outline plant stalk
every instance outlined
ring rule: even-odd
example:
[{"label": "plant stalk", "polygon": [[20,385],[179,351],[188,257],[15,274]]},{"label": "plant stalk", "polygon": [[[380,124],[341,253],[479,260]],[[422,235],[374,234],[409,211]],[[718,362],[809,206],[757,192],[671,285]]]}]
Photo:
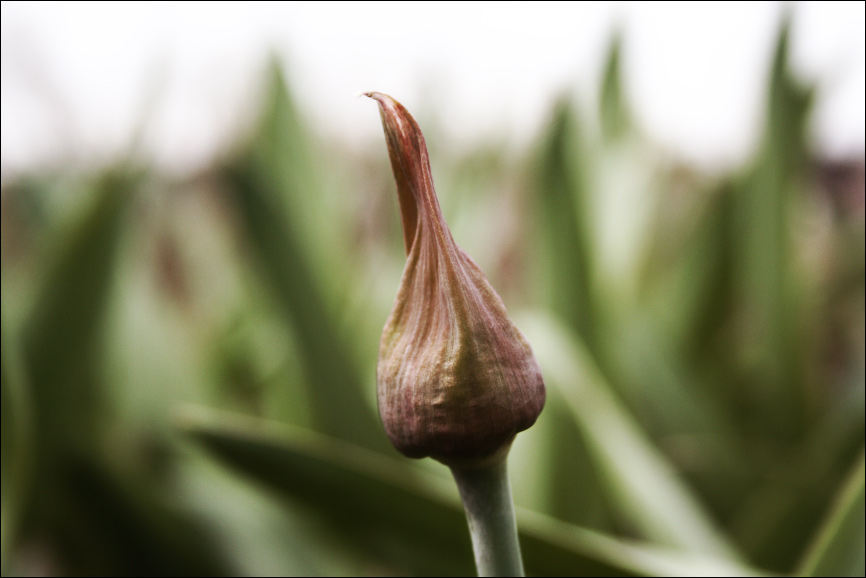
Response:
[{"label": "plant stalk", "polygon": [[507,473],[507,461],[504,459],[499,462],[479,468],[451,467],[465,510],[472,541],[478,575],[483,577],[502,576],[525,576],[518,539],[517,528],[510,486]]}]

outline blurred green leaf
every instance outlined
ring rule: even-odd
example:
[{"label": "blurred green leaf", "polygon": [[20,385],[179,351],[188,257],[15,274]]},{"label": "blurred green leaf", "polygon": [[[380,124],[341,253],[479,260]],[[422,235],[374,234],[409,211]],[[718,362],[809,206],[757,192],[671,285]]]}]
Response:
[{"label": "blurred green leaf", "polygon": [[269,421],[245,418],[235,414],[219,413],[196,407],[182,412],[180,423],[196,440],[232,466],[325,516],[341,534],[376,558],[423,574],[448,575],[467,573],[474,567],[468,532],[462,513],[452,496],[434,483],[423,484],[409,468],[373,452],[307,431]]},{"label": "blurred green leaf", "polygon": [[100,344],[102,327],[112,285],[117,244],[128,206],[141,180],[140,172],[129,167],[118,167],[94,178],[90,186],[87,202],[69,220],[69,226],[57,229],[47,265],[35,291],[36,295],[22,331],[21,343],[24,374],[30,385],[32,414],[34,418],[32,457],[34,469],[29,501],[20,505],[31,525],[35,522],[56,539],[61,550],[64,540],[75,538],[75,530],[67,534],[62,528],[68,521],[66,508],[70,505],[70,469],[80,459],[92,460],[100,449],[99,440],[106,417],[100,370]]},{"label": "blurred green leaf", "polygon": [[800,564],[797,574],[804,576],[863,576],[866,571],[866,498],[864,498],[864,479],[866,479],[866,454],[862,453],[839,491],[835,503]]},{"label": "blurred green leaf", "polygon": [[[288,325],[297,336],[296,342],[303,361],[313,413],[318,427],[329,434],[367,447],[392,451],[361,391],[366,383],[338,322],[334,303],[330,300],[322,282],[322,263],[315,258],[318,253],[310,236],[305,213],[307,204],[314,201],[319,195],[314,178],[308,174],[316,167],[303,145],[309,138],[299,125],[298,116],[278,68],[274,68],[270,83],[270,98],[262,123],[262,133],[240,159],[226,168],[224,175],[230,185],[230,192],[256,256],[263,277],[273,289],[280,310]],[[340,227],[332,221],[328,227],[335,231]]]},{"label": "blurred green leaf", "polygon": [[[179,414],[181,424],[192,437],[226,462],[293,499],[315,508],[330,520],[338,530],[379,559],[420,574],[440,575],[465,574],[472,572],[472,555],[466,522],[456,492],[447,479],[421,471],[350,444],[280,424],[191,406]],[[755,575],[755,571],[719,558],[670,551],[660,548],[625,542],[520,509],[517,518],[527,572],[540,575],[718,575]]]},{"label": "blurred green leaf", "polygon": [[658,543],[733,561],[740,560],[736,550],[716,527],[687,486],[681,482],[673,468],[642,431],[603,379],[588,353],[552,319],[540,314],[519,318],[519,324],[533,344],[548,383],[553,404],[558,399],[567,404],[606,482],[604,487],[618,513],[647,539]]},{"label": "blurred green leaf", "polygon": [[738,241],[736,268],[737,299],[741,306],[739,345],[743,375],[738,396],[750,406],[745,413],[753,418],[748,426],[761,435],[778,441],[795,439],[804,432],[806,381],[810,356],[806,354],[811,333],[808,329],[810,321],[803,307],[803,278],[796,265],[794,242],[799,223],[796,219],[804,190],[802,185],[807,167],[806,125],[813,96],[812,89],[801,85],[790,68],[789,57],[790,19],[785,19],[778,38],[770,77],[763,142],[754,162],[754,167],[737,186],[736,197],[735,236]]},{"label": "blurred green leaf", "polygon": [[[516,450],[527,437],[537,438],[539,447],[528,457],[533,460],[526,464],[517,463],[518,468],[512,467],[512,483],[516,482],[516,475],[534,480],[532,502],[534,509],[546,513],[566,522],[609,533],[618,527],[609,498],[604,491],[604,478],[592,460],[592,453],[580,431],[567,404],[563,403],[557,391],[548,388],[548,398],[541,417],[532,428],[518,437],[509,459],[513,465],[520,456]],[[519,495],[515,484],[515,496]]]},{"label": "blurred green leaf", "polygon": [[766,465],[758,484],[745,492],[740,492],[740,502],[735,509],[731,524],[732,531],[751,557],[784,572],[794,571],[795,562],[814,535],[816,526],[824,519],[841,482],[862,449],[864,429],[864,391],[861,385],[851,391],[849,395],[837,399],[812,426],[808,438],[788,451],[788,455],[776,457],[772,464]]},{"label": "blurred green leaf", "polygon": [[[692,198],[682,199],[682,192],[664,191],[654,226],[652,248],[645,262],[647,280],[643,282],[647,309],[659,316],[658,329],[665,332],[665,339],[673,350],[681,352],[691,364],[713,363],[713,356],[704,357],[716,343],[725,323],[731,316],[734,305],[732,284],[735,246],[733,189],[728,182],[707,191],[693,191]],[[666,184],[668,189],[676,189],[676,178],[688,178],[675,176]],[[684,205],[688,210],[680,209],[673,213],[678,219],[674,218],[669,206]]]},{"label": "blurred green leaf", "polygon": [[589,197],[579,123],[573,105],[564,97],[557,104],[542,145],[536,168],[535,189],[539,191],[538,203],[539,217],[536,223],[538,241],[542,249],[539,261],[542,267],[536,278],[543,280],[551,309],[580,335],[591,350],[595,351],[599,305],[594,295],[594,257],[592,241],[594,230],[589,204]]},{"label": "blurred green leaf", "polygon": [[621,59],[623,39],[621,31],[616,31],[612,37],[608,51],[602,80],[599,107],[599,113],[604,136],[609,140],[613,140],[624,135],[630,127],[630,121],[629,110],[623,93],[621,63]]},{"label": "blurred green leaf", "polygon": [[39,452],[53,451],[54,446],[72,447],[85,452],[93,449],[99,424],[103,423],[99,412],[101,405],[97,365],[100,332],[110,293],[118,238],[121,231],[127,209],[142,176],[132,169],[121,166],[98,177],[93,185],[92,198],[80,217],[69,228],[58,231],[50,262],[36,292],[37,296],[23,331],[22,345],[26,372],[34,393],[34,410],[38,425]]},{"label": "blurred green leaf", "polygon": [[165,488],[156,488],[149,480],[120,477],[87,458],[80,458],[66,462],[61,514],[52,525],[54,545],[62,556],[63,567],[84,575],[123,576],[167,576],[236,575],[235,571],[215,547],[210,531],[189,515],[184,506],[175,504],[163,494]]},{"label": "blurred green leaf", "polygon": [[[114,287],[117,254],[129,207],[142,185],[144,172],[129,166],[117,166],[94,178],[86,205],[69,220],[70,226],[58,229],[51,256],[23,330],[24,373],[32,387],[35,443],[28,453],[36,466],[26,502],[15,504],[27,514],[24,541],[39,545],[44,542],[50,545],[52,570],[75,574],[120,575],[224,574],[226,569],[218,555],[213,554],[203,531],[195,528],[184,514],[163,502],[148,479],[128,480],[111,473],[116,464],[105,456],[103,442],[109,417],[103,370],[103,326]],[[19,401],[9,405],[4,398],[4,411],[14,411],[14,420],[3,419],[4,426],[28,418]],[[12,376],[14,356],[3,355],[4,384],[15,384]],[[4,385],[4,397],[12,390]]]},{"label": "blurred green leaf", "polygon": [[22,509],[27,502],[32,473],[33,423],[30,405],[30,394],[23,371],[18,342],[7,328],[5,309],[7,298],[4,290],[3,301],[2,323],[0,329],[2,336],[2,357],[0,394],[2,398],[0,425],[2,429],[0,457],[0,495],[2,499],[0,506],[0,568],[5,576],[12,563],[12,548],[17,538],[21,522]]}]

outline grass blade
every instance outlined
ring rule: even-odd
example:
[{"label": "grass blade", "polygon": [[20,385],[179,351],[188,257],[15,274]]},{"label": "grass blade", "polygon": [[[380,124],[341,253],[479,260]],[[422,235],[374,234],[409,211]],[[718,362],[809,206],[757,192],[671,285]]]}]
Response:
[{"label": "grass blade", "polygon": [[797,575],[804,576],[863,576],[866,571],[866,509],[866,498],[864,498],[864,479],[866,479],[866,454],[862,453],[840,490],[835,503],[801,562]]},{"label": "grass blade", "polygon": [[[2,430],[2,460],[0,464],[0,472],[2,504],[0,508],[0,548],[2,572],[5,576],[12,563],[10,555],[20,527],[22,508],[27,502],[32,472],[32,442],[33,426],[28,387],[25,377],[17,341],[7,330],[6,315],[2,313],[2,357],[0,394],[2,398],[2,419],[0,423]],[[5,293],[3,301],[5,312],[6,300]]]},{"label": "grass blade", "polygon": [[[229,191],[258,262],[260,272],[273,291],[280,312],[296,336],[317,427],[328,434],[372,448],[389,451],[390,447],[362,392],[366,384],[350,346],[337,320],[336,307],[326,290],[327,255],[341,253],[337,251],[324,251],[311,230],[311,222],[316,222],[314,211],[307,206],[316,205],[320,195],[306,145],[309,138],[302,127],[282,76],[275,64],[261,131],[244,154],[225,169],[224,176],[230,185]],[[330,222],[327,230],[336,230],[340,225]],[[345,287],[342,281],[331,286]]]},{"label": "grass blade", "polygon": [[599,309],[594,295],[593,230],[585,172],[580,164],[585,160],[580,145],[580,134],[576,111],[566,99],[562,99],[557,105],[545,139],[536,171],[537,189],[540,193],[538,230],[540,235],[539,244],[543,249],[539,254],[545,259],[544,270],[536,278],[550,280],[544,289],[548,292],[550,307],[577,332],[591,348],[596,344],[596,313]]},{"label": "grass blade", "polygon": [[[26,375],[32,385],[33,409],[39,424],[37,457],[46,464],[53,459],[42,452],[65,451],[71,447],[86,454],[95,448],[99,425],[103,423],[100,412],[102,400],[98,370],[99,341],[113,278],[116,249],[128,206],[141,179],[140,173],[128,167],[118,167],[100,176],[93,185],[93,201],[71,228],[60,231],[51,261],[37,290],[37,295],[23,331],[22,344]],[[51,478],[42,472],[38,479]]]}]

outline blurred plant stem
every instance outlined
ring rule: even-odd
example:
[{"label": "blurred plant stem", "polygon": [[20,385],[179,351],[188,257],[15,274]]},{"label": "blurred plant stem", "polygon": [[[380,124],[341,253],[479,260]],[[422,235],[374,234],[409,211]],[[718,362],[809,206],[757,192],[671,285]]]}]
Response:
[{"label": "blurred plant stem", "polygon": [[464,468],[452,466],[451,470],[457,484],[466,514],[472,541],[478,576],[525,576],[518,538],[512,496],[507,471],[507,459],[499,462],[481,467]]}]

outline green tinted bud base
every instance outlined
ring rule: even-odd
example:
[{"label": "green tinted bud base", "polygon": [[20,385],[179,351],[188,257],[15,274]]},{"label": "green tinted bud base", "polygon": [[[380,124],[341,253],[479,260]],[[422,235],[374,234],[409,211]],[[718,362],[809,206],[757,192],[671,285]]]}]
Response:
[{"label": "green tinted bud base", "polygon": [[516,522],[507,470],[507,461],[503,460],[476,468],[451,466],[451,471],[457,483],[466,514],[472,541],[476,564],[479,576],[524,576],[524,572],[518,539]]}]

